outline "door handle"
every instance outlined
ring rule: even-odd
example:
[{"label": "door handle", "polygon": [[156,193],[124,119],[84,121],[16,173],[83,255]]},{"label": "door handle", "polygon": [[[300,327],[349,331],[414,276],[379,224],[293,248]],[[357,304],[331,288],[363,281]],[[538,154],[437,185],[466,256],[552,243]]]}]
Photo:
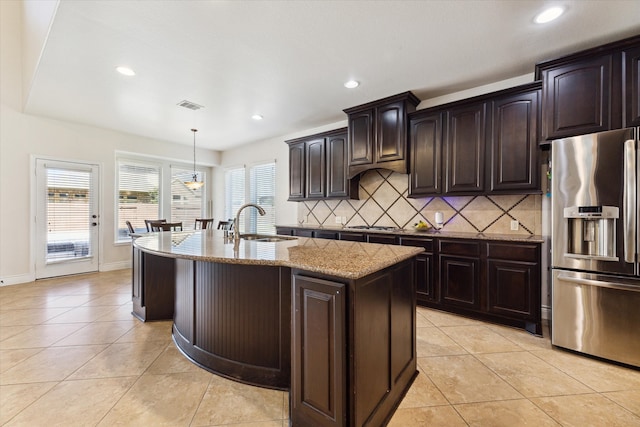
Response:
[{"label": "door handle", "polygon": [[634,211],[636,204],[636,174],[635,169],[636,165],[635,152],[635,140],[627,140],[624,144],[624,155],[623,172],[624,176],[623,189],[623,211],[624,261],[632,264],[635,260],[635,251],[634,238],[636,235],[636,228]]}]

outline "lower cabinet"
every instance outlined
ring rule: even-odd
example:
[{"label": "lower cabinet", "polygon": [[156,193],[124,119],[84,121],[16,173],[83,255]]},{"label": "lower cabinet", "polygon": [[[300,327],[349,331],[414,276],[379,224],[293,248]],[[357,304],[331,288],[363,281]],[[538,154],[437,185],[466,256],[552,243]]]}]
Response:
[{"label": "lower cabinet", "polygon": [[480,241],[439,240],[440,287],[442,304],[446,306],[461,307],[474,310],[480,309],[480,288],[481,284],[480,267]]},{"label": "lower cabinet", "polygon": [[399,245],[423,247],[425,251],[416,256],[416,287],[417,285],[416,295],[418,303],[436,303],[439,301],[438,288],[434,279],[435,269],[435,258],[433,253],[434,247],[434,239],[430,238],[421,238],[407,237],[401,236]]},{"label": "lower cabinet", "polygon": [[489,313],[513,319],[520,319],[525,322],[525,329],[532,333],[541,334],[540,324],[541,312],[540,277],[540,254],[539,245],[531,244],[522,244],[518,245],[502,243],[488,243],[487,248],[487,268],[486,272],[487,294],[487,309]]},{"label": "lower cabinet", "polygon": [[307,272],[294,272],[293,276],[291,422],[295,426],[376,426],[385,425],[417,374],[415,330],[416,323],[415,264],[411,259],[360,279],[339,281],[329,277],[313,277]]},{"label": "lower cabinet", "polygon": [[133,252],[133,266],[132,289],[133,315],[142,321],[163,320],[172,320],[174,315],[175,273],[175,259],[145,253],[134,247]]},{"label": "lower cabinet", "polygon": [[341,240],[423,247],[424,251],[416,256],[415,268],[417,304],[521,328],[538,335],[542,334],[541,317],[541,242],[530,242],[477,239],[447,238],[437,234],[421,235],[397,233],[372,233],[365,231],[340,231],[336,233],[328,230],[278,227],[278,234],[296,235],[310,237],[337,238]]},{"label": "lower cabinet", "polygon": [[292,311],[294,315],[293,323],[292,397],[292,419],[293,425],[304,420],[316,425],[345,426],[346,422],[347,393],[346,372],[346,327],[345,312],[346,294],[345,289],[346,285],[325,280],[295,275],[293,279],[294,295]]}]

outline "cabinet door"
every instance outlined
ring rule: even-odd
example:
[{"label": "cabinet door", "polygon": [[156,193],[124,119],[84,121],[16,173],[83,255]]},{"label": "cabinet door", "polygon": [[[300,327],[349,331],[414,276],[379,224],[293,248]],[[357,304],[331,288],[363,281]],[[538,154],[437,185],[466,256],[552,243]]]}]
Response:
[{"label": "cabinet door", "polygon": [[305,195],[305,146],[304,142],[294,143],[289,145],[289,182],[290,186],[289,193],[289,200],[297,200],[304,199]]},{"label": "cabinet door", "polygon": [[293,298],[292,347],[291,420],[293,425],[307,425],[346,426],[346,385],[347,377],[346,362],[346,353],[345,285],[324,280],[293,275]]},{"label": "cabinet door", "polygon": [[327,197],[349,197],[349,189],[347,175],[347,133],[328,137],[326,141],[327,159],[327,174],[326,193]]},{"label": "cabinet door", "polygon": [[349,139],[349,165],[364,165],[373,163],[373,142],[374,134],[373,130],[374,118],[374,110],[372,109],[350,114],[349,115],[348,125]]},{"label": "cabinet door", "polygon": [[488,259],[487,263],[488,307],[489,312],[514,318],[526,320],[536,320],[536,311],[539,306],[539,299],[536,294],[540,289],[538,275],[539,266],[535,263],[516,261]]},{"label": "cabinet door", "polygon": [[416,295],[418,301],[429,302],[437,302],[438,298],[435,285],[433,278],[434,256],[432,253],[428,253],[424,252],[416,256],[416,276],[417,288]]},{"label": "cabinet door", "polygon": [[410,174],[409,197],[416,196],[439,194],[441,193],[441,158],[442,136],[442,113],[436,113],[428,116],[410,119],[409,129],[410,157]]},{"label": "cabinet door", "polygon": [[375,163],[382,163],[391,161],[402,160],[405,158],[406,137],[405,122],[405,115],[404,102],[397,102],[381,106],[376,109],[376,140]]},{"label": "cabinet door", "polygon": [[448,240],[438,240],[439,254],[440,300],[446,306],[477,310],[481,308],[480,299],[481,276],[480,271],[480,241]]},{"label": "cabinet door", "polygon": [[441,300],[445,305],[461,307],[469,309],[478,310],[480,307],[479,295],[480,277],[480,260],[476,258],[470,258],[447,255],[440,255],[440,270]]},{"label": "cabinet door", "polygon": [[325,195],[325,184],[326,180],[325,175],[326,171],[325,156],[325,141],[323,137],[318,139],[311,140],[306,143],[306,194],[307,198],[323,198]]},{"label": "cabinet door", "polygon": [[450,109],[448,120],[448,130],[446,138],[446,193],[465,193],[482,192],[484,187],[485,139],[485,127],[486,103],[480,103]]},{"label": "cabinet door", "polygon": [[540,91],[536,91],[510,96],[496,100],[492,104],[492,121],[490,147],[490,154],[488,170],[491,176],[490,191],[507,191],[534,190],[539,189],[539,178],[538,155],[539,151],[538,138],[538,112]]},{"label": "cabinet door", "polygon": [[623,53],[626,80],[625,81],[625,123],[623,127],[640,126],[640,48],[637,48],[628,50]]},{"label": "cabinet door", "polygon": [[543,71],[543,135],[545,139],[551,139],[603,131],[611,129],[610,113],[612,106],[612,77],[613,55],[607,55],[599,57],[586,59]]}]

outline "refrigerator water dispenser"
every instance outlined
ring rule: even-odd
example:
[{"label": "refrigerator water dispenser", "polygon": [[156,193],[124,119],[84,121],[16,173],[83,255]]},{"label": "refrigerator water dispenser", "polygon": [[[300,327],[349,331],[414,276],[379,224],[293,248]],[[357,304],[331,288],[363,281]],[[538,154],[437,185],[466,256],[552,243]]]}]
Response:
[{"label": "refrigerator water dispenser", "polygon": [[611,206],[575,206],[564,209],[564,216],[567,223],[567,251],[566,256],[577,258],[594,259],[608,261],[618,261],[616,250],[616,221],[619,216],[619,208]]}]

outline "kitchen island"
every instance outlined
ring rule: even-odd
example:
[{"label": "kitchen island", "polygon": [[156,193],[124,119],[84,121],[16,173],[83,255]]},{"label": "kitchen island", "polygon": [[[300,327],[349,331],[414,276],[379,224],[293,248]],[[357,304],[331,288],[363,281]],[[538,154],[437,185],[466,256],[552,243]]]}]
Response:
[{"label": "kitchen island", "polygon": [[[390,418],[416,374],[415,313],[415,256],[421,252],[420,248],[306,238],[242,240],[237,251],[221,230],[154,233],[134,240],[134,313],[143,320],[148,312],[163,312],[164,317],[173,318],[173,338],[178,348],[195,363],[220,375],[249,384],[292,391],[290,409],[292,425],[381,425]],[[151,301],[160,301],[165,308],[159,311],[147,305]],[[163,271],[163,275],[153,274],[148,264]],[[157,283],[147,283],[145,275],[151,275]],[[171,301],[173,309],[169,316],[167,309]],[[164,297],[158,298],[150,293],[162,293]]]}]

